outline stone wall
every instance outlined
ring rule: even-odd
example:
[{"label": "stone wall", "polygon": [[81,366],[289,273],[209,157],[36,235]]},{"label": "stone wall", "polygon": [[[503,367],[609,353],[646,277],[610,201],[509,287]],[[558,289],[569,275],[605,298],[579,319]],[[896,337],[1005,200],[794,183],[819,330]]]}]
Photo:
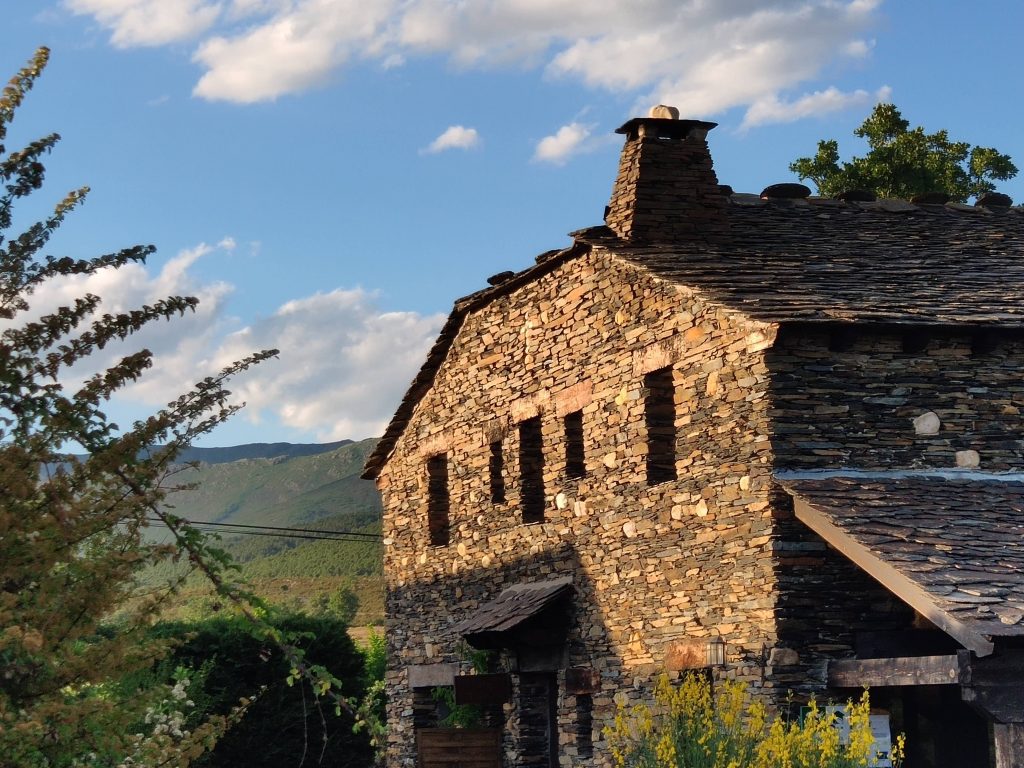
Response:
[{"label": "stone wall", "polygon": [[1024,469],[1024,339],[992,330],[981,336],[963,331],[935,331],[925,334],[918,330],[871,332],[859,329],[844,333],[806,329],[783,329],[767,360],[773,372],[771,430],[777,468],[793,469],[839,467],[876,470],[973,467],[986,471],[1019,471]]},{"label": "stone wall", "polygon": [[[604,251],[577,258],[468,316],[430,390],[421,402],[379,479],[385,502],[385,564],[388,592],[390,766],[413,765],[412,701],[405,670],[410,665],[460,661],[459,639],[450,628],[510,584],[573,573],[577,592],[566,665],[596,669],[602,682],[589,700],[562,692],[558,704],[562,765],[606,765],[601,730],[613,716],[616,702],[644,698],[652,678],[711,636],[721,634],[728,640],[729,674],[759,685],[771,679],[749,657],[764,645],[775,646],[770,490],[770,448],[766,427],[768,383],[764,354],[775,330],[715,308],[641,272]],[[678,479],[649,487],[646,479],[645,374],[670,366],[675,386]],[[543,455],[544,522],[523,525],[520,507],[518,423],[540,417]],[[428,545],[426,459],[447,454],[450,500],[450,542],[444,546]],[[586,475],[566,478],[562,417],[582,409]],[[489,472],[494,440],[503,444],[505,503],[492,503]],[[592,721],[593,759],[578,734],[581,714]]]}]

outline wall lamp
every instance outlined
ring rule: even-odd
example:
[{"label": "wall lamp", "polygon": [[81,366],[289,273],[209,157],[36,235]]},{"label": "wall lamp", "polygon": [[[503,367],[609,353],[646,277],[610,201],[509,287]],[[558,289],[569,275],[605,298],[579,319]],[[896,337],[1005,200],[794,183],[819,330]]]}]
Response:
[{"label": "wall lamp", "polygon": [[724,667],[726,663],[726,644],[720,635],[708,640],[706,644],[706,666],[711,668],[718,667]]}]

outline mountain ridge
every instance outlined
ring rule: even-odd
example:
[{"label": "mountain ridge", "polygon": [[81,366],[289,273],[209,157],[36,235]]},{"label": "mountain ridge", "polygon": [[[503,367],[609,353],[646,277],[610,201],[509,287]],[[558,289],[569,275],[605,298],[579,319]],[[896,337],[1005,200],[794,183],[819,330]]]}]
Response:
[{"label": "mountain ridge", "polygon": [[270,443],[252,443],[223,447],[189,447],[179,454],[178,460],[183,463],[196,461],[206,464],[229,463],[243,459],[274,458],[293,458],[329,452],[341,447],[355,443],[356,441],[346,439],[329,443],[315,444],[278,442]]}]

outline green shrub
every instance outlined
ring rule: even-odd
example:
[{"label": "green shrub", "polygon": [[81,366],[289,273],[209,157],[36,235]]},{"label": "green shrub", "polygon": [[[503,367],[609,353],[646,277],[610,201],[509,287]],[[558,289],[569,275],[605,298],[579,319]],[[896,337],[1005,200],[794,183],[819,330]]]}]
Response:
[{"label": "green shrub", "polygon": [[386,671],[386,641],[383,634],[373,631],[367,639],[366,645],[359,649],[363,652],[365,677],[368,686],[365,694],[361,700],[352,699],[356,706],[356,723],[354,727],[357,732],[365,732],[375,752],[375,765],[383,767],[385,760],[387,728],[385,675]]},{"label": "green shrub", "polygon": [[[366,733],[353,733],[353,718],[347,714],[335,715],[333,704],[313,694],[309,684],[300,678],[289,685],[290,665],[276,647],[254,636],[248,623],[241,617],[220,617],[192,623],[180,622],[159,624],[154,630],[159,636],[185,638],[172,654],[171,663],[192,669],[202,669],[206,675],[200,702],[213,713],[229,712],[244,697],[257,696],[242,719],[221,738],[214,750],[193,763],[204,768],[276,768],[280,766],[321,764],[349,768],[363,768],[373,763],[373,751]],[[342,695],[360,700],[366,693],[364,658],[347,634],[347,625],[333,617],[295,614],[272,619],[275,628],[297,639],[295,644],[304,650],[307,663],[322,665],[343,682]]]}]

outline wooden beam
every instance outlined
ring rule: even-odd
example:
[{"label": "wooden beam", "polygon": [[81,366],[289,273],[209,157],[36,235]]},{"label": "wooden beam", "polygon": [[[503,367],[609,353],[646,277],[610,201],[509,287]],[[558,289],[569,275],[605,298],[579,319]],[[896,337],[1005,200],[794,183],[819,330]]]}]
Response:
[{"label": "wooden beam", "polygon": [[1020,768],[1024,763],[1024,723],[993,723],[993,737],[995,752],[995,768]]},{"label": "wooden beam", "polygon": [[1024,723],[1024,649],[1018,649],[1001,647],[996,654],[982,659],[974,658],[966,651],[959,651],[961,674],[961,699],[997,723]]},{"label": "wooden beam", "polygon": [[853,688],[883,686],[901,686],[957,684],[960,672],[957,655],[953,655],[867,659],[848,659],[831,661],[828,667],[828,687],[840,687]]},{"label": "wooden beam", "polygon": [[795,516],[818,534],[827,542],[907,604],[980,658],[993,653],[994,645],[988,637],[968,626],[937,606],[934,598],[919,585],[872,552],[831,521],[828,516],[814,507],[806,499],[793,494]]}]

